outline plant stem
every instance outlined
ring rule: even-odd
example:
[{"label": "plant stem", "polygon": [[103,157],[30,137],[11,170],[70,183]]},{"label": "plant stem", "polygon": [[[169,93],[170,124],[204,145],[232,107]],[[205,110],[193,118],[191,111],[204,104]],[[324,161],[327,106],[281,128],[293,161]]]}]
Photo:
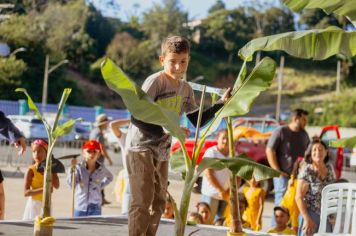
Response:
[{"label": "plant stem", "polygon": [[54,147],[54,143],[51,142],[51,140],[49,140],[49,147],[50,147],[47,153],[46,165],[45,170],[44,178],[45,180],[43,190],[44,188],[43,195],[43,212],[42,219],[51,215],[51,204],[52,176],[52,157],[51,159],[53,149]]},{"label": "plant stem", "polygon": [[[230,228],[231,232],[237,233],[242,232],[242,223],[240,219],[239,204],[237,196],[237,189],[236,176],[235,174],[231,172],[230,177],[230,203],[231,207],[230,208],[231,219],[231,224]],[[229,156],[230,158],[234,158],[235,154],[235,147],[233,137],[233,133],[231,117],[227,117],[226,119],[228,134],[229,152]]]},{"label": "plant stem", "polygon": [[195,167],[191,167],[187,173],[185,179],[184,187],[183,188],[183,192],[180,204],[180,208],[179,213],[180,213],[180,217],[176,219],[175,224],[175,236],[184,236],[185,227],[187,219],[188,210],[190,201],[192,188],[194,183],[192,185],[192,182],[195,170]]}]

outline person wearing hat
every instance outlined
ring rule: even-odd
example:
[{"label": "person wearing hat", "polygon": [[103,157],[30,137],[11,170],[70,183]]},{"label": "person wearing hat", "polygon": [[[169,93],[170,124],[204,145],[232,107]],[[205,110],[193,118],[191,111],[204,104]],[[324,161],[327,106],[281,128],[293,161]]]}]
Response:
[{"label": "person wearing hat", "polygon": [[288,225],[290,218],[289,210],[286,208],[281,206],[278,206],[274,207],[274,215],[276,222],[276,226],[272,227],[268,230],[268,233],[271,233],[285,235],[296,235],[296,232],[288,226]]},{"label": "person wearing hat", "polygon": [[[109,163],[109,165],[113,165],[112,160],[109,155],[106,148],[105,143],[106,145],[106,140],[104,134],[104,133],[108,127],[110,120],[106,114],[101,114],[96,117],[96,120],[94,124],[94,129],[91,131],[90,136],[90,140],[94,140],[98,141],[101,145],[101,155],[99,155],[98,161],[102,164],[104,164],[104,161],[106,158]],[[110,204],[110,202],[105,199],[105,193],[103,188],[102,190],[102,205],[106,204]]]},{"label": "person wearing hat", "polygon": [[111,172],[103,165],[98,161],[99,156],[102,149],[100,143],[94,140],[89,140],[84,143],[82,150],[82,154],[84,159],[81,163],[77,164],[76,158],[73,158],[71,162],[72,168],[68,172],[67,179],[67,183],[72,187],[72,173],[74,169],[75,173],[75,198],[74,215],[75,217],[95,215],[101,215],[101,211],[102,199],[101,190],[106,186],[113,180],[113,176]]}]

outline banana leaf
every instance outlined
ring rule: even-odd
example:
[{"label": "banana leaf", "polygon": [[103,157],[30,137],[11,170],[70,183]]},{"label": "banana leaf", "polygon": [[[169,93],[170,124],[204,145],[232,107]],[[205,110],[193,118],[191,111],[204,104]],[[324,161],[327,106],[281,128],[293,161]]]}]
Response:
[{"label": "banana leaf", "polygon": [[[50,126],[39,111],[39,110],[25,88],[18,88],[14,91],[17,92],[21,92],[25,94],[26,95],[29,108],[30,109],[34,111],[36,115],[43,123],[48,133],[49,129],[50,131]],[[48,134],[49,136],[49,133]]]},{"label": "banana leaf", "polygon": [[108,87],[120,95],[126,107],[136,119],[149,123],[162,126],[173,136],[177,138],[184,144],[185,136],[181,129],[179,125],[180,123],[179,115],[176,113],[164,108],[160,106],[156,103],[138,86],[126,76],[122,70],[113,63],[110,59],[106,58],[103,62],[101,67],[101,71],[104,79]]},{"label": "banana leaf", "polygon": [[71,119],[60,125],[58,125],[54,131],[52,135],[53,135],[53,138],[57,138],[66,134],[70,133],[70,132],[75,124],[76,122],[77,121],[82,119]]},{"label": "banana leaf", "polygon": [[233,174],[238,176],[246,180],[250,180],[253,177],[258,181],[280,176],[280,172],[277,171],[267,166],[258,163],[253,160],[245,155],[244,154],[231,158],[224,159],[214,158],[204,158],[199,165],[197,169],[197,175],[201,174],[204,170],[210,168],[216,170],[220,170],[224,168],[228,168]]},{"label": "banana leaf", "polygon": [[349,138],[345,138],[337,140],[332,141],[328,144],[332,147],[339,148],[339,147],[346,148],[356,148],[356,136]]},{"label": "banana leaf", "polygon": [[202,140],[209,135],[214,132],[221,122],[223,118],[228,117],[233,117],[243,115],[249,112],[251,106],[256,97],[263,91],[267,89],[271,84],[275,74],[276,65],[273,59],[265,56],[255,67],[251,73],[247,78],[243,79],[243,74],[238,82],[242,84],[235,90],[231,98],[225,104],[216,114],[209,126],[203,131]]},{"label": "banana leaf", "polygon": [[323,60],[329,57],[337,54],[341,54],[347,57],[351,57],[356,55],[356,32],[347,32],[335,26],[332,26],[325,29],[318,29],[303,31],[283,33],[259,38],[252,40],[239,50],[238,55],[244,60],[251,61],[255,52],[258,51],[268,51],[281,50],[291,55],[299,58],[319,60]]},{"label": "banana leaf", "polygon": [[298,12],[302,11],[304,9],[312,9],[319,8],[324,10],[327,14],[334,13],[338,15],[344,16],[347,17],[356,27],[356,5],[355,1],[349,0],[335,0],[331,1],[325,0],[281,0],[292,10]]}]

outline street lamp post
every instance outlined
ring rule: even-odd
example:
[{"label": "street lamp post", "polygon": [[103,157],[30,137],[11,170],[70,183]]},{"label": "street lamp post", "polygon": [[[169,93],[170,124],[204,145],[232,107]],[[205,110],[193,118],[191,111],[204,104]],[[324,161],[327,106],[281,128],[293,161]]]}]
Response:
[{"label": "street lamp post", "polygon": [[48,87],[48,77],[53,71],[59,67],[64,64],[69,63],[68,59],[67,61],[66,59],[61,61],[55,65],[51,68],[49,70],[49,57],[50,56],[46,55],[45,63],[44,80],[43,86],[42,103],[42,108],[44,108],[45,107],[47,103]]},{"label": "street lamp post", "polygon": [[14,51],[10,53],[9,57],[10,57],[20,52],[23,52],[27,50],[26,48],[22,47],[15,49]]}]

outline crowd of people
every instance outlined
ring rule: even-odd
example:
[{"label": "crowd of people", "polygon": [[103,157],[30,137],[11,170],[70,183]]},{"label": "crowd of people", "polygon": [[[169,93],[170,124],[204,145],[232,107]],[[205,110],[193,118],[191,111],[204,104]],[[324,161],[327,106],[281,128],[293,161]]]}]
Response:
[{"label": "crowd of people", "polygon": [[[161,218],[174,218],[173,207],[167,190],[168,182],[168,165],[171,137],[161,126],[146,123],[132,116],[130,120],[118,120],[110,122],[106,114],[97,116],[95,128],[82,148],[83,161],[79,163],[73,157],[67,179],[68,185],[75,188],[75,216],[101,215],[101,205],[108,203],[105,197],[104,188],[113,180],[113,176],[104,165],[105,158],[111,166],[112,161],[104,145],[104,132],[109,126],[118,139],[122,150],[124,169],[119,175],[123,181],[122,213],[128,215],[129,235],[155,235]],[[276,128],[268,142],[266,152],[269,165],[274,169],[280,172],[281,176],[273,179],[274,187],[274,212],[270,232],[288,234],[311,235],[318,230],[320,215],[321,191],[323,187],[335,181],[334,169],[328,162],[327,146],[321,141],[317,139],[310,141],[305,129],[308,113],[300,108],[293,112],[290,124]],[[166,38],[162,43],[160,60],[163,70],[148,77],[142,87],[149,97],[163,107],[180,115],[184,112],[193,125],[197,124],[199,110],[195,102],[193,90],[186,81],[182,79],[187,70],[190,58],[190,46],[187,39],[177,36]],[[196,211],[189,213],[188,222],[203,224],[229,225],[231,221],[229,212],[230,176],[228,169],[217,170],[207,169],[203,176],[201,201],[196,205]],[[47,157],[48,145],[45,140],[35,140],[31,145],[33,164],[28,169],[25,179],[24,195],[29,197],[23,219],[32,219],[41,212],[43,187],[43,173],[39,172],[38,166]],[[238,199],[243,227],[258,231],[262,228],[262,215],[266,193],[253,178],[240,188]],[[26,150],[22,135],[1,112],[0,114],[1,134],[21,148],[20,154]],[[216,146],[207,149],[203,158],[228,158],[227,130],[223,129],[218,132]],[[201,124],[206,124],[231,96],[229,88],[221,99],[203,112]],[[3,218],[4,207],[2,177],[0,171],[0,219]],[[59,187],[58,175],[54,172],[52,185],[55,190]],[[129,124],[127,133],[121,132],[120,127]],[[187,128],[181,128],[186,132]]]}]

